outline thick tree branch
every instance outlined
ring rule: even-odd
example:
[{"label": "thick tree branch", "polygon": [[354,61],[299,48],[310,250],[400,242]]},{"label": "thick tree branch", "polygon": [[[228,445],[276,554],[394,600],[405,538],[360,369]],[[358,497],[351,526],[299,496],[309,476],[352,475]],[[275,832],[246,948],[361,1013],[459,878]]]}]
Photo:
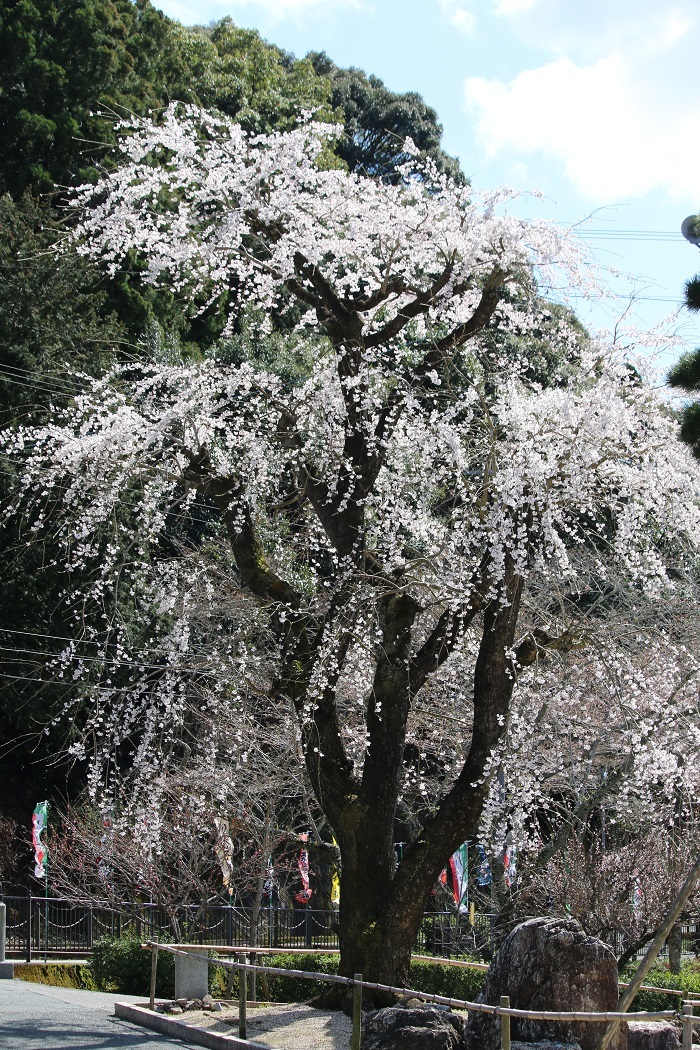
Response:
[{"label": "thick tree branch", "polygon": [[401,332],[409,322],[427,312],[439,294],[446,286],[451,278],[454,268],[454,260],[450,259],[446,264],[442,272],[429,288],[417,294],[413,300],[401,308],[395,317],[382,328],[365,338],[365,345],[368,349],[384,345]]},{"label": "thick tree branch", "polygon": [[530,631],[515,648],[513,662],[515,670],[529,666],[548,652],[557,651],[567,653],[584,647],[587,643],[580,636],[569,630],[565,630],[561,635],[555,636],[540,628],[535,628],[531,633]]},{"label": "thick tree branch", "polygon": [[507,555],[504,576],[499,595],[485,607],[483,632],[474,673],[474,709],[472,739],[467,757],[457,780],[441,801],[434,815],[425,824],[417,839],[407,850],[394,878],[392,898],[383,921],[394,922],[398,913],[422,908],[423,898],[415,893],[416,885],[422,885],[427,893],[444,863],[444,859],[460,845],[477,824],[488,791],[490,779],[489,763],[506,730],[507,716],[515,680],[511,670],[509,654],[513,644],[524,580],[517,574],[511,557]]},{"label": "thick tree branch", "polygon": [[485,555],[473,576],[470,597],[455,610],[449,609],[442,613],[433,630],[409,663],[409,679],[411,694],[415,695],[425,683],[430,674],[439,668],[452,653],[482,607],[484,597],[490,582],[487,573],[487,568],[490,561],[489,555]]},{"label": "thick tree branch", "polygon": [[196,454],[183,449],[190,462],[183,475],[184,481],[215,503],[222,515],[230,545],[243,583],[258,598],[280,602],[297,609],[301,600],[296,591],[270,568],[260,542],[256,534],[250,511],[244,498],[243,487],[238,479],[218,476],[213,471],[208,450],[202,447]]}]

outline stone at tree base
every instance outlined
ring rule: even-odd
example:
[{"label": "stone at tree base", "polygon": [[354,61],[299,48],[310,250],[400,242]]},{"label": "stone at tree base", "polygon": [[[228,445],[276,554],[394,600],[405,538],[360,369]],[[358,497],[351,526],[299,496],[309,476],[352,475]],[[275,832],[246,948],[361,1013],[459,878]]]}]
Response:
[{"label": "stone at tree base", "polygon": [[[505,940],[489,969],[478,1001],[499,1006],[500,996],[509,995],[511,1007],[530,1010],[603,1012],[616,1010],[619,997],[617,963],[612,949],[597,938],[588,936],[576,920],[559,918],[534,918],[516,927]],[[531,1021],[513,1018],[511,1022],[511,1039],[531,1043],[547,1040],[579,1044],[582,1050],[595,1050],[605,1029],[605,1023]],[[473,1012],[469,1015],[468,1038],[471,1050],[500,1050],[500,1017]],[[621,1025],[610,1043],[610,1050],[627,1050],[627,1028]]]},{"label": "stone at tree base", "polygon": [[552,1040],[543,1040],[536,1042],[526,1042],[511,1040],[511,1050],[580,1050],[579,1043],[569,1043]]},{"label": "stone at tree base", "polygon": [[466,1026],[464,1018],[449,1011],[436,1010],[428,1006],[394,1006],[371,1012],[363,1017],[362,1027],[361,1050],[466,1050],[467,1046],[465,1035]]},{"label": "stone at tree base", "polygon": [[677,1050],[681,1042],[677,1029],[671,1024],[665,1022],[637,1021],[628,1023],[628,1050]]}]

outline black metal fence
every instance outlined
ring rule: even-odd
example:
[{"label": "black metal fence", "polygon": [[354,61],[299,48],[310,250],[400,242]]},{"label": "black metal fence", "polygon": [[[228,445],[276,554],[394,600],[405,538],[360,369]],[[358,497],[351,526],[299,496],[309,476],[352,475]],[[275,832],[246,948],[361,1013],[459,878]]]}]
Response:
[{"label": "black metal fence", "polygon": [[[90,953],[95,941],[105,936],[133,936],[143,940],[159,939],[166,942],[229,945],[252,945],[271,948],[338,948],[337,912],[306,907],[294,908],[271,907],[260,909],[254,938],[249,910],[222,904],[184,905],[171,912],[149,903],[109,902],[99,904],[63,899],[27,896],[2,896],[7,909],[7,953],[27,959],[42,955],[78,957]],[[445,957],[467,955],[489,958],[495,946],[495,916],[488,913],[476,914],[473,925],[466,914],[451,912],[427,912],[423,917],[415,946],[415,952]],[[700,955],[700,924],[699,920],[682,925],[681,949],[684,955]],[[627,946],[623,931],[611,931],[604,936],[618,957]]]},{"label": "black metal fence", "polygon": [[[64,899],[26,896],[3,896],[7,911],[7,953],[30,960],[34,956],[80,956],[90,952],[95,941],[104,936],[133,936],[143,940],[159,939],[167,942],[230,945],[253,944],[250,910],[219,904],[185,905],[170,913],[151,903],[113,903],[96,904]],[[337,912],[310,908],[274,908],[260,909],[254,941],[259,947],[280,948],[338,948]],[[415,948],[416,952],[446,956],[491,952],[494,938],[493,915],[477,914],[473,926],[465,916],[450,911],[424,914]]]}]

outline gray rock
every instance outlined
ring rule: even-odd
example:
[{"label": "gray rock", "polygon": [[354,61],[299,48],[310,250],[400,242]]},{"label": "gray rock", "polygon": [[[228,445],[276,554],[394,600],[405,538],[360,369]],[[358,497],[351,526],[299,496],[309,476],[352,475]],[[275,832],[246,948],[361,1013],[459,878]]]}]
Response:
[{"label": "gray rock", "polygon": [[511,1050],[580,1050],[579,1043],[564,1043],[552,1040],[542,1040],[538,1042],[532,1043],[513,1040],[511,1043]]},{"label": "gray rock", "polygon": [[[501,996],[510,996],[510,1006],[522,1009],[544,1011],[575,1011],[598,1012],[615,1010],[618,1002],[617,963],[611,948],[596,938],[589,937],[574,919],[538,918],[525,922],[512,931],[503,943],[488,972],[479,1001],[498,1006]],[[511,1019],[512,1040],[530,1043],[551,1040],[561,1043],[577,1043],[584,1050],[595,1050],[604,1030],[604,1023],[557,1022]],[[475,1050],[500,1050],[500,1017],[472,1012],[469,1018],[468,1032],[469,1044]],[[611,1044],[611,1050],[627,1050],[627,1026],[620,1026]]]},{"label": "gray rock", "polygon": [[439,1011],[427,1006],[410,1007],[404,1006],[394,1006],[369,1013],[363,1017],[361,1050],[466,1050],[465,1033],[466,1029],[465,1020],[460,1016],[449,1011]]},{"label": "gray rock", "polygon": [[188,1007],[188,998],[179,998],[174,1001],[176,1005],[180,1007],[184,1010]]},{"label": "gray rock", "polygon": [[641,1021],[633,1021],[628,1023],[628,1050],[677,1050],[681,1042],[678,1031],[673,1025],[665,1022]]},{"label": "gray rock", "polygon": [[171,1004],[167,1011],[170,1014],[183,1014],[183,1008],[176,1004]]}]

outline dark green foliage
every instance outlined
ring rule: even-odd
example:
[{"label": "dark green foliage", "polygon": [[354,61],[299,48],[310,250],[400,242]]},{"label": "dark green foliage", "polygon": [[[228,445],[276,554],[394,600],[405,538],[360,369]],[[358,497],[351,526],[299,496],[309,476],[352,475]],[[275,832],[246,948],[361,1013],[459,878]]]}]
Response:
[{"label": "dark green foliage", "polygon": [[[73,252],[57,255],[53,249],[57,234],[52,210],[26,196],[18,205],[7,194],[0,198],[0,426],[51,417],[54,408],[67,405],[83,385],[71,370],[97,374],[111,358],[122,336],[122,329],[110,312],[96,267]],[[6,811],[25,827],[36,798],[67,790],[66,772],[48,759],[63,742],[42,735],[43,727],[61,706],[71,686],[49,682],[39,650],[55,651],[60,642],[43,640],[35,634],[65,635],[65,611],[57,597],[65,582],[55,567],[48,568],[54,556],[50,536],[27,545],[21,520],[5,518],[0,525],[0,573],[3,583],[3,605],[0,637],[2,673],[0,680],[0,755],[7,792]],[[0,496],[4,501],[13,482],[10,464],[1,463]],[[25,883],[25,858],[15,877]]]},{"label": "dark green foliage", "polygon": [[[644,980],[644,984],[653,987],[668,988],[692,993],[700,994],[700,967],[697,962],[683,964],[680,974],[673,974],[666,967],[658,965],[652,968]],[[678,1010],[681,1002],[680,996],[666,995],[662,992],[642,991],[634,998],[630,1011],[637,1011]],[[620,974],[620,980],[623,982],[631,980],[634,970],[630,969]]]},{"label": "dark green foliage", "polygon": [[109,308],[99,272],[93,264],[71,251],[56,253],[54,246],[59,234],[51,210],[26,197],[17,205],[7,194],[0,199],[0,425],[48,406],[65,405],[81,384],[70,373],[80,371],[97,374],[111,358],[123,332]]},{"label": "dark green foliage", "polygon": [[[668,381],[671,386],[681,389],[692,395],[700,392],[700,347],[693,351],[683,355],[669,373]],[[695,456],[700,459],[700,402],[694,401],[685,406],[681,414],[680,438],[690,446]],[[685,283],[685,304],[689,310],[695,312],[700,310],[700,275],[697,275]]]},{"label": "dark green foliage", "polygon": [[700,350],[684,354],[669,372],[668,381],[671,386],[689,391],[700,390]]},{"label": "dark green foliage", "polygon": [[695,311],[700,310],[700,274],[688,280],[685,285],[685,295],[686,305],[690,310]]},{"label": "dark green foliage", "polygon": [[331,105],[342,112],[345,125],[345,135],[336,147],[336,152],[351,170],[393,182],[398,178],[396,167],[412,159],[403,149],[405,138],[410,137],[422,154],[434,161],[440,171],[446,172],[458,179],[463,179],[457,160],[447,155],[440,146],[443,127],[438,122],[436,112],[415,92],[400,94],[390,91],[380,79],[355,68],[340,69],[323,53],[310,53],[308,57],[317,73],[330,79],[332,86]]},{"label": "dark green foliage", "polygon": [[[309,1000],[323,993],[329,986],[320,982],[302,978],[268,975],[267,979],[269,1002],[301,1002]],[[325,955],[282,953],[278,955],[260,956],[258,960],[259,964],[285,969],[328,974],[337,974],[338,955]],[[257,975],[257,995],[260,1000],[263,996],[260,974]],[[238,995],[238,974],[234,980],[234,994]]]},{"label": "dark green foliage", "polygon": [[[696,394],[700,392],[700,347],[694,351],[684,354],[670,372],[668,376],[668,381],[671,386],[685,391],[689,394]],[[681,439],[689,445],[696,457],[700,459],[700,401],[694,401],[685,406],[681,415],[681,426],[680,433]]]},{"label": "dark green foliage", "polygon": [[36,192],[53,192],[54,183],[67,184],[78,173],[85,144],[77,141],[79,137],[102,140],[105,130],[91,114],[99,105],[115,106],[126,101],[125,85],[130,83],[134,62],[127,43],[139,9],[126,0],[74,0],[70,3],[47,0],[6,0],[0,15],[0,49],[4,55],[0,80],[0,126],[3,140],[2,187],[17,196],[29,187]]},{"label": "dark green foliage", "polygon": [[209,29],[184,30],[183,44],[187,46],[189,54],[197,54],[196,87],[199,100],[205,107],[218,109],[240,122],[244,127],[256,132],[268,132],[274,129],[286,131],[297,124],[300,111],[312,111],[319,120],[333,118],[329,103],[331,88],[328,78],[317,74],[310,60],[297,60],[264,41],[256,31],[236,27],[227,16]]},{"label": "dark green foliage", "polygon": [[451,965],[446,963],[415,960],[411,964],[409,976],[412,989],[431,993],[450,998],[454,998],[474,1002],[481,991],[486,975],[486,971],[478,968]]},{"label": "dark green foliage", "polygon": [[329,82],[316,74],[309,61],[298,62],[265,43],[256,32],[238,29],[226,18],[209,30],[188,29],[167,18],[147,0],[79,0],[69,3],[52,0],[8,0],[0,13],[0,49],[4,59],[0,76],[0,126],[4,153],[0,162],[0,188],[17,197],[28,188],[37,193],[53,193],[55,184],[63,186],[89,178],[94,165],[103,163],[107,146],[113,142],[112,119],[126,111],[144,113],[176,99],[218,108],[259,132],[291,126],[301,109],[321,110],[321,116],[328,116]]},{"label": "dark green foliage", "polygon": [[[105,937],[94,944],[91,967],[97,989],[121,992],[128,994],[148,996],[150,987],[151,953],[147,950],[142,949],[140,940],[136,938],[117,938]],[[172,997],[174,993],[174,956],[165,952],[159,952],[157,972],[156,995],[162,998]]]},{"label": "dark green foliage", "polygon": [[[485,971],[468,967],[455,966],[440,962],[417,960],[411,963],[409,979],[411,989],[448,997],[473,1001],[479,993],[485,978]],[[299,977],[286,977],[269,975],[267,979],[269,1000],[275,1002],[297,1002],[310,1000],[320,995],[330,987],[322,982]],[[338,955],[323,955],[282,953],[278,955],[260,956],[259,963],[283,969],[291,969],[314,973],[337,974]],[[258,974],[258,998],[262,998],[261,979]],[[238,995],[238,980],[237,975],[234,981],[234,994]]]}]

